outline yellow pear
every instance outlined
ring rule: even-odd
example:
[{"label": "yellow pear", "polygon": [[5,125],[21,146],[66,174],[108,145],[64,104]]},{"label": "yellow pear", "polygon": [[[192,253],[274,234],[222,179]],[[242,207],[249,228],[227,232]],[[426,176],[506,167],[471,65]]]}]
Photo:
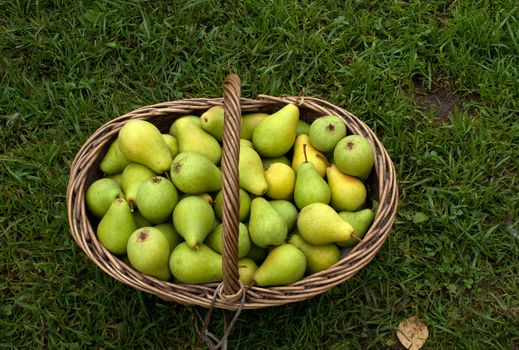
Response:
[{"label": "yellow pear", "polygon": [[367,194],[366,188],[363,182],[358,178],[342,173],[335,164],[330,165],[326,171],[328,183],[331,193],[331,206],[338,211],[357,211],[363,206],[366,200]]},{"label": "yellow pear", "polygon": [[269,197],[273,199],[281,199],[288,200],[292,197],[296,176],[294,170],[289,166],[285,164],[281,163],[274,163],[269,165],[265,169],[264,173],[268,188],[266,194]]},{"label": "yellow pear", "polygon": [[311,203],[303,208],[300,212],[297,221],[297,230],[305,241],[313,245],[322,245],[349,240],[354,230],[352,226],[348,222],[344,221],[334,209],[328,205],[323,203]]},{"label": "yellow pear", "polygon": [[317,171],[321,177],[324,177],[326,173],[326,169],[329,163],[325,155],[319,151],[310,143],[309,136],[305,134],[300,134],[296,139],[294,145],[294,152],[292,160],[292,167],[296,173],[301,164],[305,162],[305,147],[306,149],[306,157],[308,162],[312,163]]}]

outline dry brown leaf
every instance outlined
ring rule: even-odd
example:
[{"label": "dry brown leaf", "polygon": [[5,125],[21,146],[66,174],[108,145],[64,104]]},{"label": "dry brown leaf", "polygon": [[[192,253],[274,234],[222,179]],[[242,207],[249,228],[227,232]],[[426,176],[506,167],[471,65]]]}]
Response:
[{"label": "dry brown leaf", "polygon": [[397,332],[397,336],[401,343],[406,349],[413,350],[419,350],[425,343],[429,335],[429,332],[427,327],[417,316],[413,316],[403,321],[399,324]]}]

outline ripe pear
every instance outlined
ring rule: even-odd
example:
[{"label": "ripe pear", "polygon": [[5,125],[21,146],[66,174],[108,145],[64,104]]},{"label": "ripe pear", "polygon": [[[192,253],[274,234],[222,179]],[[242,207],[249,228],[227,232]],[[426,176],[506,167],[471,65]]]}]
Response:
[{"label": "ripe pear", "polygon": [[[239,221],[243,221],[248,218],[250,210],[251,200],[250,195],[244,190],[240,188],[239,191]],[[222,190],[216,194],[213,207],[216,217],[220,220],[222,220],[223,210],[222,212],[223,196]]]},{"label": "ripe pear", "polygon": [[99,223],[97,229],[97,236],[102,245],[109,251],[114,254],[121,255],[126,253],[126,244],[131,234],[137,229],[127,201],[123,198],[118,198],[113,201],[108,210]]},{"label": "ripe pear", "polygon": [[305,241],[314,245],[325,245],[350,239],[353,232],[353,228],[350,224],[343,220],[335,210],[327,204],[319,203],[312,203],[303,208],[298,215],[297,224],[298,231]]},{"label": "ripe pear", "polygon": [[178,233],[171,222],[166,222],[168,223],[163,223],[155,225],[154,227],[160,230],[165,235],[168,240],[170,251],[171,253],[176,246],[182,242],[183,242],[183,238]]},{"label": "ripe pear", "polygon": [[179,152],[195,152],[205,156],[214,164],[219,164],[221,159],[222,152],[221,147],[217,139],[203,129],[190,119],[186,118],[182,118],[175,121],[176,129],[176,136],[179,147]]},{"label": "ripe pear", "polygon": [[119,132],[118,141],[119,148],[122,154],[130,161],[139,163],[145,165],[157,173],[160,174],[168,170],[171,166],[172,158],[170,151],[160,131],[155,125],[147,121],[135,119],[125,123]]},{"label": "ripe pear", "polygon": [[325,245],[313,245],[305,241],[300,234],[295,233],[290,236],[288,242],[300,249],[304,253],[307,263],[307,267],[306,271],[311,274],[327,269],[340,260],[340,249],[333,243]]},{"label": "ripe pear", "polygon": [[223,137],[224,123],[224,108],[221,106],[214,106],[210,108],[200,116],[200,125],[202,129],[209,133],[219,141],[222,142]]},{"label": "ripe pear", "polygon": [[305,162],[309,162],[313,164],[315,168],[321,177],[325,176],[327,166],[329,164],[326,156],[313,147],[309,139],[308,135],[304,134],[300,134],[296,139],[294,146],[294,152],[292,160],[292,167],[296,173],[300,165]]},{"label": "ripe pear", "polygon": [[264,118],[256,127],[253,133],[252,140],[257,151],[262,157],[276,157],[286,154],[292,147],[296,137],[296,128],[299,117],[299,108],[293,104],[288,104],[276,112]]},{"label": "ripe pear", "polygon": [[222,256],[214,251],[205,244],[200,244],[197,249],[192,249],[185,241],[176,247],[171,254],[169,260],[169,268],[175,279],[182,283],[193,284],[202,284],[222,281],[223,277],[222,264]]},{"label": "ripe pear", "polygon": [[337,143],[346,136],[346,126],[344,121],[340,117],[333,115],[326,115],[316,119],[311,123],[308,136],[311,143],[316,149],[322,152],[328,152],[333,151]]},{"label": "ripe pear", "polygon": [[153,223],[144,217],[139,211],[134,209],[132,212],[132,215],[133,217],[137,228],[145,227],[154,225],[153,224]]},{"label": "ripe pear", "polygon": [[130,163],[124,170],[122,174],[121,182],[121,186],[123,191],[132,211],[136,206],[136,199],[138,191],[141,185],[153,177],[157,175],[154,171],[144,165],[137,163]]},{"label": "ripe pear", "polygon": [[241,188],[257,196],[261,196],[267,191],[268,187],[265,177],[263,167],[260,156],[258,154],[255,150],[249,147],[240,147],[239,156],[239,184]]},{"label": "ripe pear", "polygon": [[128,240],[127,247],[127,252],[128,258],[133,268],[140,272],[162,280],[167,281],[171,276],[168,264],[170,253],[170,249],[168,240],[162,231],[154,227],[142,227],[133,232]]},{"label": "ripe pear", "polygon": [[327,204],[330,202],[331,196],[330,189],[327,183],[318,172],[312,163],[307,161],[302,163],[298,168],[294,190],[294,201],[297,207],[301,209],[311,203],[322,203]]},{"label": "ripe pear", "polygon": [[200,194],[206,192],[219,191],[222,187],[222,175],[220,169],[206,157],[196,152],[186,151],[178,154],[173,161],[171,168],[171,179],[176,188],[185,193],[192,194]]},{"label": "ripe pear", "polygon": [[108,175],[112,175],[114,174],[121,173],[124,169],[130,162],[121,152],[118,143],[118,139],[115,139],[110,145],[108,149],[99,166],[102,172]]},{"label": "ripe pear", "polygon": [[260,247],[276,246],[285,241],[288,232],[286,219],[264,198],[262,197],[255,197],[251,203],[251,207],[249,225],[249,235],[254,244]]},{"label": "ripe pear", "polygon": [[177,129],[176,131],[177,122],[182,119],[187,119],[191,121],[196,125],[200,127],[201,122],[200,121],[200,117],[195,115],[186,115],[178,118],[172,123],[169,130],[169,134],[174,137],[176,138],[177,136]]},{"label": "ripe pear", "polygon": [[270,165],[274,163],[282,163],[291,166],[291,162],[286,155],[283,155],[279,157],[269,158],[262,158],[262,162],[264,169],[265,169]]},{"label": "ripe pear", "polygon": [[99,218],[103,217],[112,203],[117,198],[125,197],[120,185],[110,178],[102,178],[93,182],[88,188],[85,195],[85,199],[87,207],[90,213]]},{"label": "ripe pear", "polygon": [[122,173],[123,172],[111,175],[106,175],[105,178],[108,178],[114,180],[120,187],[121,185],[122,177]]},{"label": "ripe pear", "polygon": [[262,263],[266,256],[267,256],[268,250],[267,248],[259,247],[252,242],[252,239],[251,241],[251,245],[248,253],[245,258],[251,259],[252,260],[257,263]]},{"label": "ripe pear", "polygon": [[244,139],[240,139],[240,147],[249,147],[254,149],[254,143],[253,145],[252,141]]},{"label": "ripe pear", "polygon": [[247,258],[243,258],[238,261],[238,264],[239,278],[241,282],[244,286],[246,286],[250,285],[253,281],[253,276],[255,272],[257,269],[257,264],[251,259]]},{"label": "ripe pear", "polygon": [[171,154],[172,158],[176,157],[177,154],[178,156],[179,151],[178,147],[178,143],[177,139],[169,134],[162,134],[162,135]]},{"label": "ripe pear", "polygon": [[340,140],[334,149],[333,156],[334,162],[342,172],[348,175],[357,177],[363,180],[367,179],[374,165],[375,157],[374,149],[369,140],[360,135],[349,135]]},{"label": "ripe pear", "polygon": [[340,171],[335,164],[333,164],[327,168],[327,177],[328,183],[331,193],[331,206],[337,211],[356,211],[360,209],[366,201],[367,193],[364,183],[359,179],[353,176],[347,175]]},{"label": "ripe pear", "polygon": [[253,276],[255,284],[259,286],[274,286],[287,285],[303,278],[306,268],[306,259],[304,253],[294,245],[287,243],[273,248],[268,254],[265,260],[257,269]]},{"label": "ripe pear", "polygon": [[[247,227],[243,223],[239,222],[238,241],[238,258],[242,258],[246,256],[249,252],[251,243]],[[207,245],[217,253],[222,254],[223,250],[222,246],[223,242],[223,238],[222,234],[223,224],[219,224],[207,237],[203,243]]]},{"label": "ripe pear", "polygon": [[173,223],[177,231],[185,240],[189,247],[194,248],[198,246],[204,241],[206,237],[214,228],[216,223],[216,219],[212,207],[205,200],[198,196],[188,196],[179,201],[173,211]]},{"label": "ripe pear", "polygon": [[264,118],[269,115],[265,113],[250,113],[242,116],[240,127],[240,139],[252,140],[252,135],[255,128]]},{"label": "ripe pear", "polygon": [[296,175],[293,169],[288,165],[281,163],[273,163],[265,168],[264,173],[265,179],[267,183],[267,191],[265,194],[272,199],[280,199],[287,200],[292,198],[295,183]]},{"label": "ripe pear", "polygon": [[157,224],[164,222],[171,216],[174,208],[178,201],[178,192],[172,182],[166,178],[159,176],[154,176],[141,185],[138,191],[136,199],[136,204],[141,214],[152,223]]},{"label": "ripe pear", "polygon": [[339,212],[339,216],[345,221],[349,223],[354,229],[354,235],[350,239],[345,241],[337,242],[338,245],[342,247],[349,247],[354,245],[358,243],[360,238],[361,240],[369,229],[374,220],[375,215],[372,209],[367,208],[362,210],[354,212]]},{"label": "ripe pear", "polygon": [[272,200],[268,202],[285,218],[287,224],[287,228],[288,232],[291,232],[295,225],[297,220],[298,211],[295,205],[291,201],[285,200]]},{"label": "ripe pear", "polygon": [[302,134],[306,134],[307,135],[309,134],[310,124],[309,125],[306,121],[299,119],[296,128],[296,136],[298,136]]}]

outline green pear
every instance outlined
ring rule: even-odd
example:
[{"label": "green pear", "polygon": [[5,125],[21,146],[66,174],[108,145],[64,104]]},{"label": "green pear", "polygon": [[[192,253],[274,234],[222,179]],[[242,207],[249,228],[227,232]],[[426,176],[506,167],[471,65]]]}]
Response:
[{"label": "green pear", "polygon": [[106,175],[105,178],[108,178],[113,180],[120,186],[121,186],[122,178],[122,173],[123,172],[111,175]]},{"label": "green pear", "polygon": [[176,154],[177,156],[179,152],[178,143],[177,139],[169,134],[162,134],[162,135],[171,154],[172,158],[176,157]]},{"label": "green pear", "polygon": [[238,261],[238,265],[239,277],[241,283],[245,286],[249,286],[253,281],[253,276],[255,272],[257,269],[257,264],[252,260],[248,258],[243,258]]},{"label": "green pear", "polygon": [[128,202],[132,211],[136,206],[136,199],[138,191],[141,185],[153,177],[157,175],[154,171],[144,165],[137,163],[130,163],[124,170],[122,174],[121,183],[121,187],[125,196],[125,198]]},{"label": "green pear", "polygon": [[265,194],[272,199],[279,199],[288,200],[292,198],[295,183],[296,175],[293,169],[288,165],[281,163],[272,163],[266,167],[264,171],[264,175],[267,185],[267,190]]},{"label": "green pear", "polygon": [[241,188],[257,196],[261,196],[267,191],[268,187],[265,177],[261,158],[255,150],[249,147],[241,147],[239,151],[239,184]]},{"label": "green pear", "polygon": [[[244,190],[240,188],[239,191],[239,221],[243,221],[248,218],[250,210],[251,200],[250,195]],[[215,198],[213,207],[216,217],[220,220],[222,220],[223,214],[222,208],[223,202],[223,195],[222,191],[217,193]]]},{"label": "green pear", "polygon": [[253,276],[255,284],[262,287],[265,286],[274,286],[287,285],[297,281],[303,278],[306,268],[306,259],[304,253],[294,245],[290,244],[282,244],[282,245],[275,247],[270,251],[262,264],[258,267]]},{"label": "green pear", "polygon": [[367,179],[374,165],[375,157],[374,149],[369,140],[360,135],[349,135],[340,140],[334,149],[333,156],[334,162],[342,172],[348,175],[357,177],[363,180]]},{"label": "green pear", "polygon": [[268,168],[268,166],[274,163],[282,163],[291,166],[291,162],[286,155],[282,155],[282,156],[271,158],[262,158],[262,162],[264,169]]},{"label": "green pear", "polygon": [[311,274],[327,269],[340,260],[340,249],[333,243],[325,245],[314,245],[310,244],[303,239],[301,235],[296,233],[291,235],[288,242],[300,249],[305,255],[307,263],[307,267],[306,271]]},{"label": "green pear", "polygon": [[118,139],[115,139],[110,145],[99,166],[102,172],[108,175],[112,175],[114,174],[121,173],[124,169],[130,162],[121,152],[118,143]]},{"label": "green pear", "polygon": [[178,191],[170,180],[161,176],[155,176],[142,184],[139,189],[136,198],[136,204],[140,213],[152,223],[157,224],[164,222],[171,216],[174,208],[178,201]]},{"label": "green pear", "polygon": [[359,178],[342,173],[335,164],[333,164],[327,168],[327,177],[328,183],[331,193],[331,206],[337,211],[358,211],[364,204],[367,197],[367,191],[363,182]]},{"label": "green pear", "polygon": [[288,231],[287,227],[287,223],[284,217],[263,197],[257,197],[252,200],[251,205],[249,225],[249,235],[254,244],[260,247],[276,246],[284,242],[287,236]]},{"label": "green pear", "polygon": [[212,207],[205,200],[198,196],[190,196],[184,198],[178,202],[173,211],[173,223],[177,231],[185,240],[188,245],[192,248],[199,246],[204,241],[207,236],[215,228],[216,219]]},{"label": "green pear", "polygon": [[209,133],[219,141],[222,142],[223,137],[224,123],[224,108],[221,106],[214,106],[210,108],[200,116],[200,125],[202,129]]},{"label": "green pear", "polygon": [[306,121],[299,119],[296,128],[296,136],[298,136],[302,134],[306,134],[307,135],[309,134],[310,124],[309,125]]},{"label": "green pear", "polygon": [[175,279],[182,283],[193,284],[202,284],[222,281],[223,277],[222,264],[222,256],[214,251],[205,244],[200,244],[197,249],[192,249],[185,241],[176,247],[171,254],[169,261],[169,268]]},{"label": "green pear", "polygon": [[325,245],[350,239],[353,232],[353,228],[350,224],[343,220],[335,210],[327,204],[319,203],[313,203],[304,207],[299,213],[297,221],[297,227],[298,231],[305,241],[314,245]]},{"label": "green pear", "polygon": [[297,220],[298,211],[295,205],[291,201],[285,200],[272,200],[268,202],[285,218],[287,224],[287,228],[288,232],[291,232],[295,225]]},{"label": "green pear", "polygon": [[221,159],[222,151],[218,140],[204,130],[190,119],[186,118],[181,118],[176,121],[176,136],[178,143],[180,153],[185,152],[195,152],[205,156],[214,164],[219,164]]},{"label": "green pear", "polygon": [[265,258],[267,256],[268,250],[267,248],[259,247],[256,245],[251,241],[251,245],[248,253],[245,258],[251,259],[252,260],[257,263],[261,263]]},{"label": "green pear", "polygon": [[253,145],[252,141],[244,139],[240,139],[240,147],[249,147],[253,149],[254,149],[254,143]]},{"label": "green pear", "polygon": [[344,121],[340,117],[333,115],[326,115],[316,119],[311,123],[308,136],[311,143],[316,149],[322,152],[328,152],[333,151],[337,143],[346,136],[346,126]]},{"label": "green pear", "polygon": [[192,194],[200,194],[206,192],[219,191],[222,187],[222,175],[220,169],[206,157],[198,153],[189,151],[185,151],[178,154],[173,161],[171,168],[171,179],[176,188],[185,193]]},{"label": "green pear", "polygon": [[145,218],[139,211],[134,209],[132,212],[132,215],[133,217],[137,228],[145,227],[154,225],[152,223],[152,222]]},{"label": "green pear", "polygon": [[172,123],[169,130],[169,134],[174,137],[176,138],[177,136],[177,132],[176,128],[178,121],[182,119],[186,119],[192,121],[196,126],[200,127],[201,122],[200,121],[200,117],[195,115],[186,115],[178,118]]},{"label": "green pear", "polygon": [[330,189],[327,183],[321,176],[311,162],[304,162],[298,167],[294,191],[294,201],[297,207],[301,209],[311,203],[322,203],[327,204],[330,202],[331,196]]},{"label": "green pear", "polygon": [[269,115],[265,113],[250,113],[242,116],[241,120],[240,129],[240,139],[252,140],[253,131],[258,124]]},{"label": "green pear", "polygon": [[[243,223],[239,222],[238,241],[238,258],[242,258],[246,256],[249,252],[251,243],[247,227]],[[215,251],[220,254],[222,254],[223,250],[222,246],[223,242],[223,238],[222,234],[223,224],[219,224],[207,237],[203,243],[207,245]]]},{"label": "green pear", "polygon": [[169,244],[170,252],[179,244],[184,241],[183,240],[182,236],[180,236],[171,222],[166,222],[168,223],[163,223],[155,225],[154,227],[158,229],[162,232],[163,232],[166,237],[168,240]]},{"label": "green pear", "polygon": [[362,210],[354,212],[339,212],[339,216],[345,221],[349,223],[353,228],[354,232],[349,240],[337,242],[338,245],[342,247],[349,247],[354,245],[358,243],[362,239],[369,229],[374,220],[375,216],[373,210],[367,208]]},{"label": "green pear", "polygon": [[154,227],[142,227],[133,232],[128,240],[127,247],[127,252],[128,258],[133,268],[138,271],[145,274],[162,280],[167,281],[171,276],[168,264],[170,253],[170,249],[168,240],[162,231]]},{"label": "green pear", "polygon": [[139,163],[145,165],[157,173],[161,174],[168,170],[171,166],[172,158],[170,151],[159,129],[153,124],[145,120],[134,119],[125,123],[119,132],[118,141],[119,148],[122,154],[130,161]]},{"label": "green pear", "polygon": [[103,217],[112,203],[117,198],[125,197],[119,184],[110,178],[100,178],[102,179],[95,180],[88,188],[85,195],[85,199],[87,207],[90,213],[99,218]]},{"label": "green pear", "polygon": [[313,147],[309,139],[308,135],[304,134],[300,134],[296,139],[294,146],[294,151],[292,159],[292,167],[296,173],[300,165],[306,162],[312,163],[317,171],[321,177],[325,176],[327,166],[329,164],[326,156]]},{"label": "green pear", "polygon": [[299,108],[293,104],[288,104],[276,112],[266,117],[255,127],[252,138],[256,151],[263,157],[276,157],[286,154],[292,147],[296,137],[296,128],[299,117]]},{"label": "green pear", "polygon": [[97,229],[97,236],[102,245],[113,254],[121,255],[126,253],[126,244],[131,234],[137,229],[127,201],[123,198],[118,198],[113,201],[108,210],[99,223]]}]

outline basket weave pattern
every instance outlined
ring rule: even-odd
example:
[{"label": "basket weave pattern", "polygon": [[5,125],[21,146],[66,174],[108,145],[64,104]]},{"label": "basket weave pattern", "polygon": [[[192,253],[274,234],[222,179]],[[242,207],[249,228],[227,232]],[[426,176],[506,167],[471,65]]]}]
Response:
[{"label": "basket weave pattern", "polygon": [[[371,261],[386,239],[396,216],[398,201],[398,191],[395,171],[390,157],[382,144],[368,126],[351,113],[324,100],[310,97],[275,97],[261,94],[255,99],[240,98],[239,79],[235,76],[227,79],[224,84],[224,98],[201,98],[172,101],[142,107],[110,121],[95,131],[78,152],[72,164],[67,191],[68,220],[73,238],[88,257],[106,273],[119,281],[135,288],[155,295],[167,301],[173,301],[186,305],[196,305],[209,308],[213,305],[218,308],[234,310],[240,308],[240,299],[245,292],[244,309],[254,309],[276,306],[308,299],[320,294],[348,280]],[[293,103],[299,106],[301,118],[310,123],[319,116],[332,114],[343,118],[349,134],[359,134],[369,139],[375,150],[375,165],[366,183],[370,198],[377,200],[380,204],[373,223],[361,242],[356,245],[338,262],[326,270],[311,275],[290,285],[264,288],[256,286],[245,288],[239,282],[237,264],[237,215],[238,211],[237,150],[239,151],[239,118],[242,113],[262,112],[272,113],[288,103]],[[184,115],[193,114],[199,115],[211,107],[223,104],[226,117],[225,122],[222,164],[224,205],[223,209],[224,241],[223,263],[224,282],[199,285],[182,284],[162,281],[135,271],[105,249],[96,238],[95,221],[86,210],[85,193],[91,183],[102,176],[98,166],[109,146],[125,123],[131,119],[142,119],[153,123],[165,134],[175,119]]]}]

